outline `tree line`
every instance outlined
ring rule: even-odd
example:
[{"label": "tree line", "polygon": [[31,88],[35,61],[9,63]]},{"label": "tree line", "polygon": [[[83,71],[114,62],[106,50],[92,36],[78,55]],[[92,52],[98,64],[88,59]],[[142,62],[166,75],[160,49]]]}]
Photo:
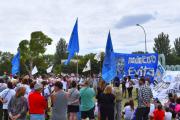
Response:
[{"label": "tree line", "polygon": [[[20,42],[18,48],[20,52],[21,56],[20,61],[21,65],[20,72],[21,75],[25,75],[27,74],[31,75],[31,72],[34,66],[37,66],[38,70],[38,74],[46,74],[46,69],[52,65],[54,66],[52,72],[53,73],[57,75],[57,74],[64,73],[76,73],[77,69],[77,64],[72,62],[70,64],[66,65],[64,65],[61,61],[67,59],[68,55],[67,50],[67,44],[65,39],[61,38],[58,42],[56,46],[56,50],[54,54],[45,54],[46,50],[46,47],[51,44],[53,40],[48,36],[41,31],[34,31],[36,32],[32,32],[30,36],[30,40],[25,39]],[[166,64],[169,65],[175,65],[180,64],[180,37],[175,39],[173,48],[172,46],[171,48],[169,35],[162,32],[158,36],[154,38],[154,45],[153,49],[155,53],[156,52],[160,54],[164,54],[166,58]],[[91,72],[82,73],[84,67],[89,59],[91,60],[91,69],[92,67],[91,73],[99,74],[101,72],[102,64],[104,57],[104,52],[102,52],[101,55],[101,61],[99,62],[95,60],[94,59],[95,54],[91,53],[84,55],[75,56],[74,59],[78,59],[78,68],[79,74],[89,75],[90,73]],[[1,75],[6,71],[7,73],[11,73],[11,61],[13,57],[13,54],[9,52],[4,52],[0,51],[0,75]],[[145,52],[141,51],[136,51],[131,53],[139,53],[143,54]]]}]

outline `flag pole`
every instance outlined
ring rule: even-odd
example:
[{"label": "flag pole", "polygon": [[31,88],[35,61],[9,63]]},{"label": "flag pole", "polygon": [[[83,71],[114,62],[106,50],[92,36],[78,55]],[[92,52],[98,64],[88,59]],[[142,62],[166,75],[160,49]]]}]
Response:
[{"label": "flag pole", "polygon": [[76,60],[77,58],[77,68],[76,73],[77,71],[76,81],[78,81],[78,53],[76,53],[77,57]]}]

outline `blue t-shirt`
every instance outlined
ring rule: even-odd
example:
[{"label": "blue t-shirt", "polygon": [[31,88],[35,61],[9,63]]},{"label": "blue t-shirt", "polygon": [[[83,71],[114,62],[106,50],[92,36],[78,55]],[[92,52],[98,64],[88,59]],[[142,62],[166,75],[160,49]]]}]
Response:
[{"label": "blue t-shirt", "polygon": [[80,110],[83,111],[87,111],[91,109],[95,106],[95,100],[94,102],[95,93],[94,89],[89,87],[83,87],[85,88],[81,88],[80,91],[80,97],[81,101]]}]

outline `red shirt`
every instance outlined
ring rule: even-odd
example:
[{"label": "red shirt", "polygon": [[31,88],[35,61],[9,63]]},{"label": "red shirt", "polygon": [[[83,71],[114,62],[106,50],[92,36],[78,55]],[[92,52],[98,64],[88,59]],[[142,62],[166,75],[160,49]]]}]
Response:
[{"label": "red shirt", "polygon": [[29,104],[29,113],[32,114],[44,114],[45,112],[46,106],[47,108],[47,103],[44,97],[38,92],[34,92],[30,93],[30,94],[28,98]]},{"label": "red shirt", "polygon": [[165,112],[162,110],[155,109],[153,113],[154,115],[154,120],[164,120],[165,116]]}]

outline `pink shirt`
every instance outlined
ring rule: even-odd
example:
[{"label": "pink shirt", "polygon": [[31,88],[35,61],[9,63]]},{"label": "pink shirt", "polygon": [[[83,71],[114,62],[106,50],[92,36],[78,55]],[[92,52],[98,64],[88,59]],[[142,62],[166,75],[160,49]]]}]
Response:
[{"label": "pink shirt", "polygon": [[180,104],[177,104],[175,107],[175,111],[176,113],[180,112]]}]

